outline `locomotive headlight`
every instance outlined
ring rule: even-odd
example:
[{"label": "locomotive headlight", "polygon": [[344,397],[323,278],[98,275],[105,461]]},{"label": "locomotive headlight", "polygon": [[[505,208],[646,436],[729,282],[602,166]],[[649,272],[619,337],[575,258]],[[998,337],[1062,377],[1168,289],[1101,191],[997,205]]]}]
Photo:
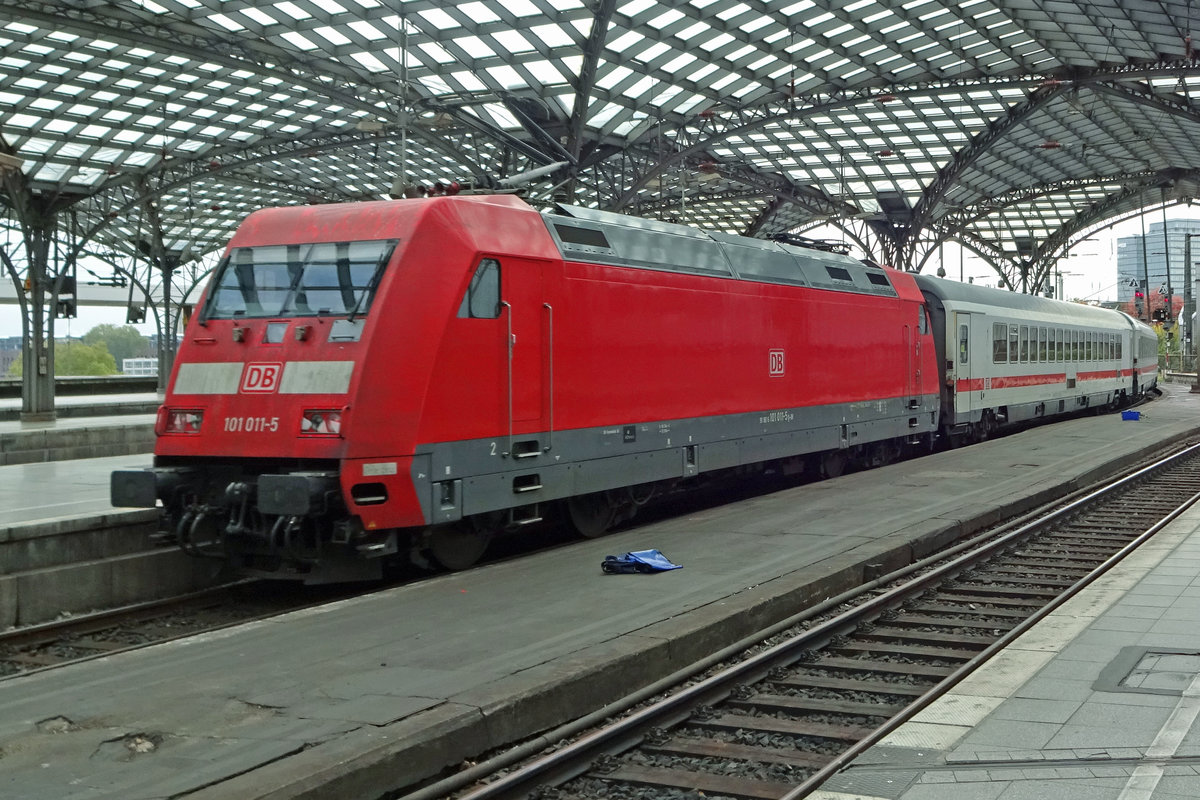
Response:
[{"label": "locomotive headlight", "polygon": [[342,418],[342,411],[337,409],[310,409],[303,412],[300,426],[302,434],[324,435],[335,436],[340,435],[340,430]]},{"label": "locomotive headlight", "polygon": [[159,419],[160,433],[173,434],[196,434],[200,433],[203,417],[203,411],[198,409],[184,409],[164,408]]}]

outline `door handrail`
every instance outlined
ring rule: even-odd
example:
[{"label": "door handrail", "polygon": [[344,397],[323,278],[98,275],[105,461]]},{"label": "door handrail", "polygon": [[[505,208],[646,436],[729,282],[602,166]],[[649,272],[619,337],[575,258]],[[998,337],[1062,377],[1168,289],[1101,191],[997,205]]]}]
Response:
[{"label": "door handrail", "polygon": [[549,317],[547,357],[549,377],[549,427],[548,442],[542,451],[549,452],[553,447],[554,422],[554,310],[550,304],[544,302],[543,307],[548,311]]},{"label": "door handrail", "polygon": [[509,457],[513,449],[513,419],[514,415],[513,400],[513,357],[515,344],[512,331],[512,305],[505,301],[501,301],[499,305],[506,309],[507,335],[507,399],[508,421],[508,433],[506,451],[501,456]]}]

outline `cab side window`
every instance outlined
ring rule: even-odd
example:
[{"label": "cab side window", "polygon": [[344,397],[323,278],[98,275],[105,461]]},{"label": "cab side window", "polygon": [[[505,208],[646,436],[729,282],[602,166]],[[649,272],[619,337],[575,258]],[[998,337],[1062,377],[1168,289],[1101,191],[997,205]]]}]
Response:
[{"label": "cab side window", "polygon": [[501,308],[500,281],[500,263],[494,259],[483,259],[475,271],[459,309],[457,316],[461,318],[494,319],[499,317]]}]

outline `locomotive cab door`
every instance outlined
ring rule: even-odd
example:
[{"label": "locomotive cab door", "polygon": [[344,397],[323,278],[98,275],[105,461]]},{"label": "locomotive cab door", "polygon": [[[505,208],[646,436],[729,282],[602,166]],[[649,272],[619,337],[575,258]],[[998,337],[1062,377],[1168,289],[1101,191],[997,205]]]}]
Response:
[{"label": "locomotive cab door", "polygon": [[545,393],[551,369],[548,342],[552,333],[552,310],[544,297],[543,263],[510,258],[503,261],[502,278],[502,304],[507,321],[506,332],[508,339],[508,404],[512,434],[513,455],[537,455],[547,443],[535,441],[530,433],[523,434],[521,430],[539,432],[545,429],[542,424],[546,412]]}]

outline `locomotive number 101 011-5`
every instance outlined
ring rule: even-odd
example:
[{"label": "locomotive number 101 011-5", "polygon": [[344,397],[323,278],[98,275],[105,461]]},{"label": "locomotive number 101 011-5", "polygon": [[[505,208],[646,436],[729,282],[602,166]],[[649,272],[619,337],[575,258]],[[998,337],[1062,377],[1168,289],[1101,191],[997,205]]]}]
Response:
[{"label": "locomotive number 101 011-5", "polygon": [[246,417],[225,417],[224,422],[224,432],[277,432],[279,425],[279,417],[268,417],[248,416]]}]

